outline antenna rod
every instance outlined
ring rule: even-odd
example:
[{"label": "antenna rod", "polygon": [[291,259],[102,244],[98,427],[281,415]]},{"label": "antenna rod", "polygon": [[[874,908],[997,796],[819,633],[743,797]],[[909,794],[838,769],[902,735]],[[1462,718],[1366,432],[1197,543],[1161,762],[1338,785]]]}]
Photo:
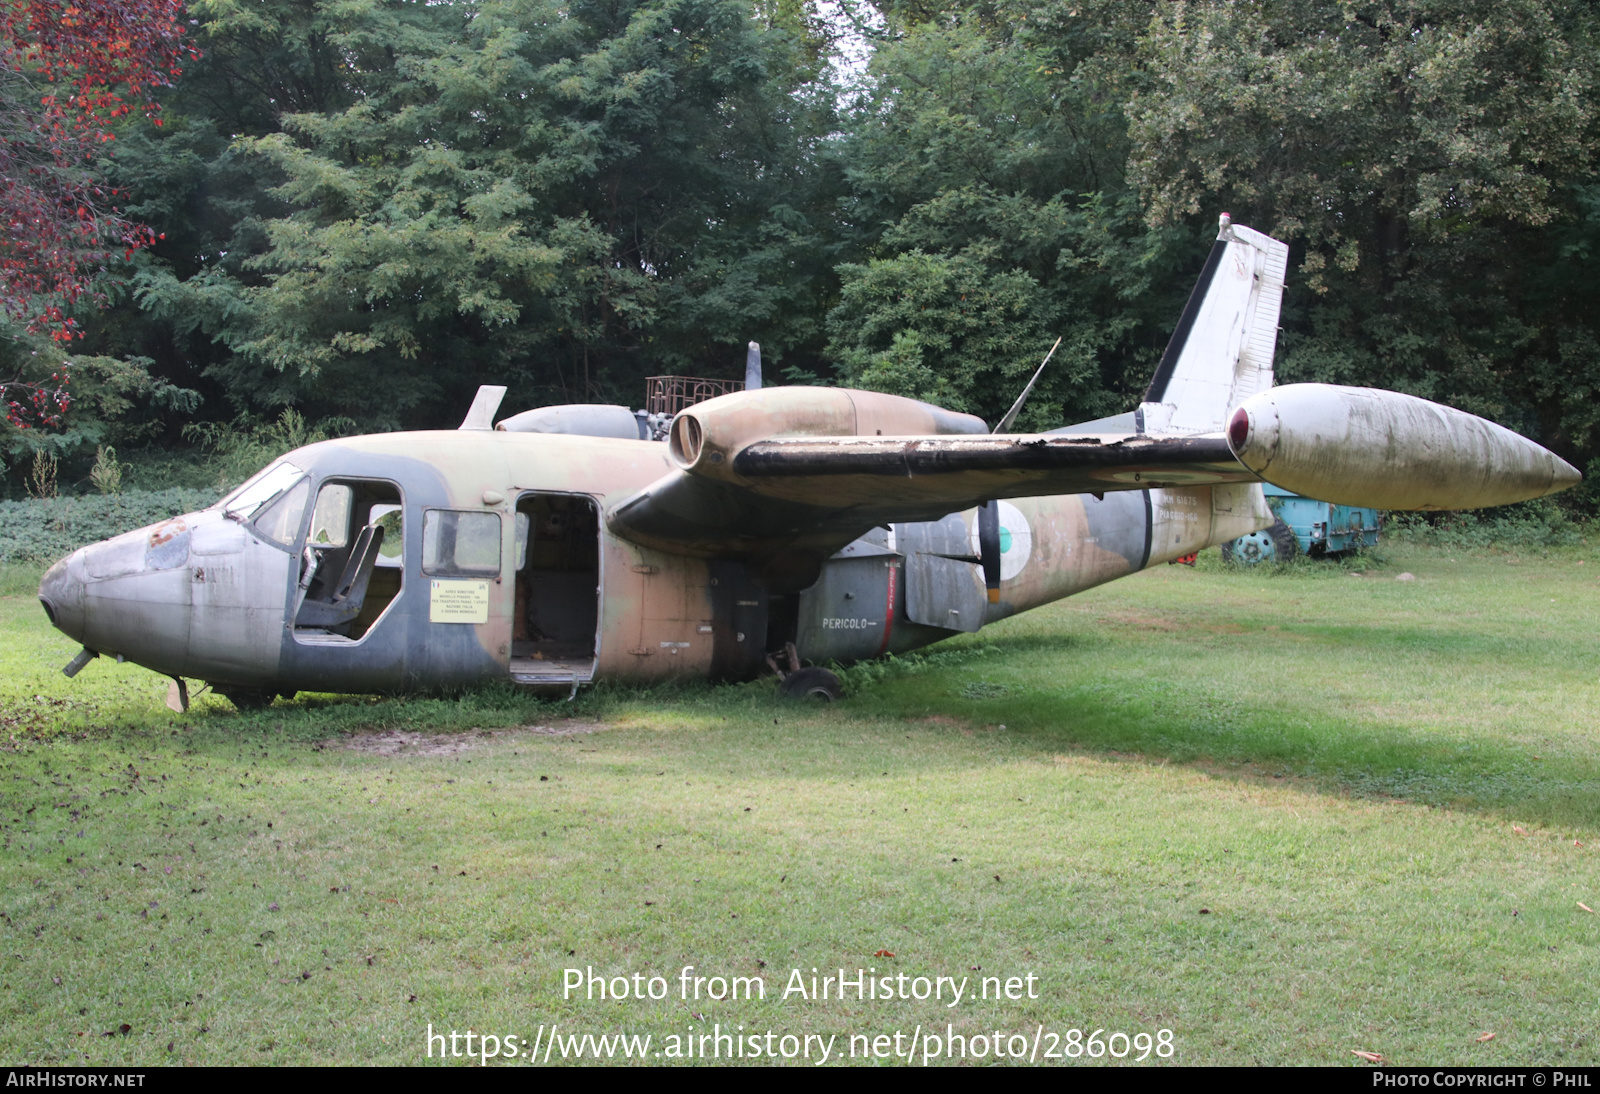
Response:
[{"label": "antenna rod", "polygon": [[1007,432],[1026,402],[1043,371],[1064,338],[1059,337],[1045,357],[1024,390],[1010,409],[992,431],[993,435]]},{"label": "antenna rod", "polygon": [[763,386],[762,377],[761,347],[757,342],[751,341],[747,347],[747,353],[745,379],[745,390],[757,390]]}]

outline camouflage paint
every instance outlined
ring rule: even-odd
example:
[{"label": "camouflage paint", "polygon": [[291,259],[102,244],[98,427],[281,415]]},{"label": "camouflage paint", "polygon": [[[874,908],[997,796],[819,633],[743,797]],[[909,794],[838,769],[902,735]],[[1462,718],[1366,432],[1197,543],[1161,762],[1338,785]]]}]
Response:
[{"label": "camouflage paint", "polygon": [[[1028,525],[1031,542],[1027,561],[1013,576],[1001,578],[999,603],[989,604],[984,623],[993,622],[1270,525],[1273,518],[1258,483],[1088,495],[1023,498],[1011,502]],[[828,562],[817,585],[802,595],[799,649],[808,659],[848,662],[916,649],[959,633],[965,628],[919,625],[908,612],[919,570],[908,565],[902,549],[921,541],[906,525],[894,525],[893,535],[879,530],[851,545]],[[975,543],[977,508],[957,515]],[[968,564],[972,583],[983,589],[976,562]]]}]

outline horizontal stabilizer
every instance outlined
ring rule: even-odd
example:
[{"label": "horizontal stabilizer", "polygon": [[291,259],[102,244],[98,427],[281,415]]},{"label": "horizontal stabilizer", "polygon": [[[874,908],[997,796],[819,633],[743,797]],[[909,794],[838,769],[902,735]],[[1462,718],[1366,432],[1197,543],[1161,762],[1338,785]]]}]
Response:
[{"label": "horizontal stabilizer", "polygon": [[1394,510],[1456,510],[1502,505],[1548,495],[1577,484],[1582,477],[1575,467],[1538,444],[1492,422],[1452,408],[1396,392],[1319,384],[1294,384],[1275,388],[1243,401],[1229,422],[1227,438],[1239,461],[1267,481],[1296,493],[1335,503]]}]

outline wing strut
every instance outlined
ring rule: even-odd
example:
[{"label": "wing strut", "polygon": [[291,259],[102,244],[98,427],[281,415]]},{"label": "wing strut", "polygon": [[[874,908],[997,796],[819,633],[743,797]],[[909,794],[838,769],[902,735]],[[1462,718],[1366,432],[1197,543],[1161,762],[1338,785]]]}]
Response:
[{"label": "wing strut", "polygon": [[[1001,552],[998,501],[991,499],[978,508],[978,516],[980,555],[989,603],[998,603],[1001,578]],[[1042,374],[1063,339],[1058,338],[1016,401],[991,432],[997,434],[1008,432],[1015,419],[1023,408]]]}]

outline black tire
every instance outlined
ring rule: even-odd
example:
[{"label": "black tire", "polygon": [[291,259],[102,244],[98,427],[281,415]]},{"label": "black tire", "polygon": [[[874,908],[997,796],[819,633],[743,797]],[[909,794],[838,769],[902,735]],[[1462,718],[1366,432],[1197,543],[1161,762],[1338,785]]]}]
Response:
[{"label": "black tire", "polygon": [[1286,523],[1280,519],[1275,519],[1274,523],[1268,532],[1274,543],[1276,554],[1276,560],[1280,563],[1286,563],[1292,560],[1299,552],[1298,541]]},{"label": "black tire", "polygon": [[[1246,566],[1267,562],[1282,564],[1291,561],[1298,552],[1298,542],[1289,527],[1280,519],[1276,519],[1270,528],[1223,544],[1220,549],[1224,560]],[[1259,539],[1263,534],[1271,543],[1271,555],[1265,553],[1266,544]]]},{"label": "black tire", "polygon": [[818,667],[807,667],[791,673],[784,678],[779,688],[780,695],[788,699],[832,702],[842,698],[842,684],[838,677],[829,670]]}]

